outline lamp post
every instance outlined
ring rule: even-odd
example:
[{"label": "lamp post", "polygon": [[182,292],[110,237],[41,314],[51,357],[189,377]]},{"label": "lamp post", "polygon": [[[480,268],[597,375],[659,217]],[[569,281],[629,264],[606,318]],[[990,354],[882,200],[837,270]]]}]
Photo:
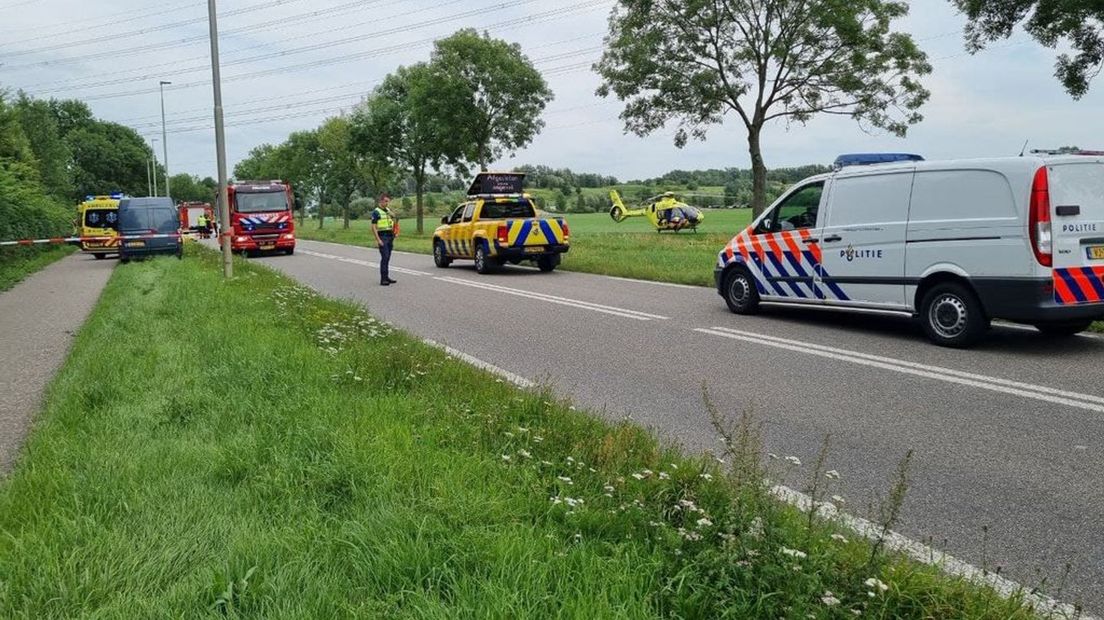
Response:
[{"label": "lamp post", "polygon": [[167,152],[167,138],[164,101],[164,86],[173,84],[169,81],[159,81],[161,104],[162,126],[162,135],[163,151],[165,171],[165,185],[166,197],[170,196],[169,163]]},{"label": "lamp post", "polygon": [[232,230],[228,200],[225,142],[219,57],[216,0],[208,0],[209,21],[214,109],[215,134],[219,195],[218,201],[220,238],[223,257],[224,278],[232,278],[232,257],[231,240]]}]

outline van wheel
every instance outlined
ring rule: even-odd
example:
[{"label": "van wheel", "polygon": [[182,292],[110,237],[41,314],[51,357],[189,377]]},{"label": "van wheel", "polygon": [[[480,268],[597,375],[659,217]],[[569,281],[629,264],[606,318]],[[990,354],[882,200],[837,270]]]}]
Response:
[{"label": "van wheel", "polygon": [[127,264],[132,260],[128,257],[120,257],[120,263],[123,264]]},{"label": "van wheel", "polygon": [[541,272],[552,272],[556,266],[555,256],[545,256],[539,258],[537,261],[537,266]]},{"label": "van wheel", "polygon": [[487,255],[486,247],[484,243],[478,243],[474,256],[476,271],[481,274],[488,274],[492,272],[494,268],[494,266]]},{"label": "van wheel", "polygon": [[452,261],[448,256],[444,242],[440,240],[436,240],[434,243],[433,252],[435,266],[439,268],[448,268]]},{"label": "van wheel", "polygon": [[725,277],[723,284],[723,296],[729,308],[734,314],[750,315],[758,312],[760,303],[760,296],[750,273],[742,267],[738,267],[731,270]]},{"label": "van wheel", "polygon": [[1034,327],[1042,333],[1046,335],[1059,337],[1072,336],[1082,332],[1089,328],[1092,323],[1092,320],[1081,320],[1077,321],[1072,321],[1034,324]]},{"label": "van wheel", "polygon": [[952,282],[934,285],[924,296],[920,308],[920,318],[925,333],[931,342],[940,346],[959,348],[968,347],[978,340],[988,329],[989,320],[975,294],[968,287]]}]

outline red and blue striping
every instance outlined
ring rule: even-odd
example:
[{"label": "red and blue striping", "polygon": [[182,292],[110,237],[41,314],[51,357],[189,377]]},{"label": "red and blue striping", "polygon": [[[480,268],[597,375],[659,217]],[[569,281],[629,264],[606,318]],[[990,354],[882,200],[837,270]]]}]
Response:
[{"label": "red and blue striping", "polygon": [[1055,302],[1060,305],[1071,305],[1104,302],[1104,267],[1076,267],[1072,268],[1057,268],[1053,270]]},{"label": "red and blue striping", "polygon": [[822,254],[819,244],[809,240],[810,233],[807,229],[755,235],[746,229],[730,241],[719,257],[719,263],[722,268],[734,263],[743,264],[749,271],[760,294],[781,297],[826,299],[830,296],[842,301],[850,300],[847,294],[833,281],[822,264]]}]

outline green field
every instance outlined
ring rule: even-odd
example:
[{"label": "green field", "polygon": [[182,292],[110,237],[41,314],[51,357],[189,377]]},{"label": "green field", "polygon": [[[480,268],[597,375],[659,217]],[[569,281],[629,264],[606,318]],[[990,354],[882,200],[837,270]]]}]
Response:
[{"label": "green field", "polygon": [[[705,286],[712,286],[713,268],[718,253],[730,239],[750,222],[751,213],[748,209],[706,210],[706,220],[698,232],[657,233],[645,218],[633,218],[618,224],[605,213],[564,215],[571,229],[571,251],[564,257],[561,268],[566,270]],[[297,234],[302,238],[366,246],[375,246],[368,220],[353,220],[349,229],[342,229],[340,220],[328,219],[320,231],[316,219],[297,229]],[[439,224],[439,216],[425,219],[425,233],[417,236],[414,219],[403,219],[400,223],[400,235],[395,244],[397,250],[430,254],[432,230]]]},{"label": "green field", "polygon": [[41,246],[39,247],[20,247],[0,248],[0,292],[9,289],[28,276],[56,261],[78,250],[72,246]]},{"label": "green field", "polygon": [[731,435],[725,468],[712,458],[689,459],[629,424],[607,425],[542,392],[520,390],[393,330],[350,305],[324,299],[272,272],[239,260],[234,281],[221,281],[217,254],[190,246],[185,260],[159,259],[118,267],[48,394],[45,408],[14,473],[0,484],[0,618],[548,618],[852,618],[1032,618],[1022,603],[877,550],[826,522],[777,503],[766,492],[763,477],[818,487],[820,498],[837,491],[815,464],[762,472],[754,424]]}]

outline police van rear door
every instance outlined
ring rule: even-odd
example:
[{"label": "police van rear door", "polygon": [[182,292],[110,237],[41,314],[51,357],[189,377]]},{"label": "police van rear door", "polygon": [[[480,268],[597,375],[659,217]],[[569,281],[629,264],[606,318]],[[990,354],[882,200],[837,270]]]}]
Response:
[{"label": "police van rear door", "polygon": [[1055,283],[1056,302],[1063,304],[1104,303],[1104,157],[1083,156],[1048,162],[1047,171],[1053,245],[1052,252]]}]

